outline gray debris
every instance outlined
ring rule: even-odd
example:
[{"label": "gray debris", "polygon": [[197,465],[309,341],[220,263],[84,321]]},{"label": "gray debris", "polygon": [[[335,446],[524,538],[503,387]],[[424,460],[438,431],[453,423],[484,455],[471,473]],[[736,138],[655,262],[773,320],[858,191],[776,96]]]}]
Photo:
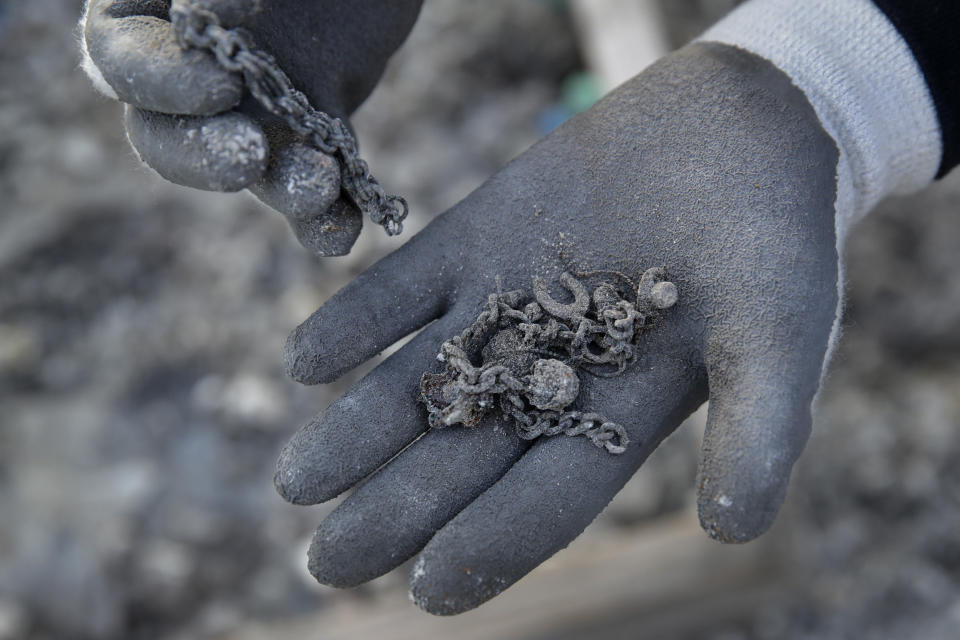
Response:
[{"label": "gray debris", "polygon": [[[677,290],[662,268],[647,269],[636,289],[632,285],[628,300],[610,283],[603,282],[590,293],[584,284],[567,272],[561,275],[561,282],[574,298],[570,303],[560,303],[550,296],[545,279],[537,277],[532,282],[534,301],[521,290],[490,294],[486,308],[462,334],[443,343],[437,359],[447,364],[443,373],[424,373],[420,383],[421,399],[428,406],[430,426],[437,429],[457,424],[475,427],[486,413],[495,408],[515,426],[518,436],[526,440],[561,434],[572,436],[583,435],[612,454],[623,453],[630,441],[624,427],[597,414],[568,409],[577,398],[581,384],[576,370],[602,377],[619,375],[636,359],[639,335],[659,311],[670,307],[677,302]],[[483,360],[479,367],[472,363],[477,355]]]}]

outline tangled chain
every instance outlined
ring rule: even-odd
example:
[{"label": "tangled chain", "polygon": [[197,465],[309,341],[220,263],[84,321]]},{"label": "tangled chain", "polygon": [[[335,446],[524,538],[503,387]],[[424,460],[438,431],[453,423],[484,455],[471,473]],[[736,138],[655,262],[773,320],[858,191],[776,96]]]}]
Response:
[{"label": "tangled chain", "polygon": [[379,183],[370,173],[367,163],[360,157],[355,139],[342,121],[312,107],[304,94],[296,89],[271,55],[252,47],[248,33],[240,29],[228,29],[221,26],[216,15],[188,3],[183,3],[171,9],[171,22],[179,45],[183,48],[196,48],[210,50],[223,68],[231,72],[242,73],[246,85],[256,100],[268,111],[283,120],[292,130],[308,139],[319,150],[337,158],[341,166],[341,183],[343,189],[360,209],[385,229],[388,235],[396,235],[402,232],[402,224],[408,213],[408,205],[401,196],[387,195]]},{"label": "tangled chain", "polygon": [[[636,300],[626,300],[610,283],[602,283],[590,293],[583,284],[567,272],[561,275],[561,283],[574,296],[571,303],[559,303],[550,296],[544,279],[533,278],[533,301],[521,290],[490,294],[486,306],[471,326],[442,344],[437,358],[446,365],[443,373],[425,373],[420,382],[421,399],[427,404],[430,427],[441,428],[459,423],[473,428],[489,410],[497,408],[506,419],[514,424],[517,435],[526,440],[555,435],[584,436],[614,455],[623,453],[630,441],[624,428],[596,413],[566,410],[580,392],[576,368],[600,377],[618,376],[637,358],[636,343],[643,327],[662,309],[670,308],[677,300],[676,288],[661,268],[647,269],[636,288]],[[484,360],[478,367],[472,363],[478,355]]]}]

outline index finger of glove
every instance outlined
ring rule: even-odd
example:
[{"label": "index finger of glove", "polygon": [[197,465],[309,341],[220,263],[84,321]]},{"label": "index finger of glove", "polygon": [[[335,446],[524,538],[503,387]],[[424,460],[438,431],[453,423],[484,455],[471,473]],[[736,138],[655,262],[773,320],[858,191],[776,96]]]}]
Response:
[{"label": "index finger of glove", "polygon": [[178,116],[151,112],[127,106],[124,117],[128,139],[142,160],[164,178],[174,183],[199,189],[230,192],[247,187],[260,178],[267,164],[268,144],[258,124],[248,116],[235,110],[213,116]]},{"label": "index finger of glove", "polygon": [[151,0],[130,1],[106,0],[89,0],[83,22],[83,41],[89,64],[85,64],[97,85],[101,79],[118,100],[149,110],[163,113],[189,115],[210,115],[230,109],[238,104],[243,94],[243,78],[222,68],[209,52],[197,49],[182,49],[176,42],[168,17],[168,3]]},{"label": "index finger of glove", "polygon": [[454,298],[460,260],[459,243],[449,240],[456,237],[449,217],[442,216],[402,247],[365,271],[337,293],[290,334],[283,350],[287,373],[302,384],[313,384],[331,382],[400,339],[419,329],[442,315]]}]

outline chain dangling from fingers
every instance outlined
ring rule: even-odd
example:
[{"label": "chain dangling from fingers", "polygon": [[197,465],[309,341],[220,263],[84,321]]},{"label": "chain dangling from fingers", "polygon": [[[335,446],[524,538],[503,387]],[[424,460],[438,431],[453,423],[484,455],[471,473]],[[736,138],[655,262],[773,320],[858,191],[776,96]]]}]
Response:
[{"label": "chain dangling from fingers", "polygon": [[295,88],[289,78],[268,53],[254,48],[245,30],[224,28],[215,14],[190,2],[181,2],[171,9],[170,16],[175,37],[182,48],[206,49],[212,53],[225,70],[242,74],[249,92],[267,111],[280,118],[294,131],[303,136],[318,149],[337,158],[341,168],[341,187],[358,207],[391,236],[402,232],[403,223],[409,212],[407,201],[398,195],[387,195],[377,179],[371,175],[368,165],[360,156],[355,138],[341,120],[311,106],[306,96]]}]

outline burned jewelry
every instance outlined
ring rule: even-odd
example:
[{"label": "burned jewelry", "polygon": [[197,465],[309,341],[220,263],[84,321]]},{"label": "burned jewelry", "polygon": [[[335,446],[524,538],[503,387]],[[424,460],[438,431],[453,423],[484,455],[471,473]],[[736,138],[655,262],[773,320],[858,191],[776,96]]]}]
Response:
[{"label": "burned jewelry", "polygon": [[550,296],[545,279],[532,278],[532,300],[523,289],[489,294],[485,309],[461,334],[442,343],[437,359],[445,365],[443,373],[423,373],[420,384],[420,399],[427,405],[429,426],[436,429],[458,424],[475,428],[486,414],[496,410],[508,423],[512,423],[518,436],[526,440],[555,435],[582,436],[613,454],[622,454],[630,442],[624,427],[595,413],[569,409],[580,392],[579,372],[604,378],[619,375],[637,358],[639,337],[661,311],[672,307],[678,300],[677,286],[667,280],[663,268],[646,269],[637,285],[627,293],[604,281],[591,291],[570,273],[562,273],[560,281],[573,297],[572,303],[561,303]]}]

